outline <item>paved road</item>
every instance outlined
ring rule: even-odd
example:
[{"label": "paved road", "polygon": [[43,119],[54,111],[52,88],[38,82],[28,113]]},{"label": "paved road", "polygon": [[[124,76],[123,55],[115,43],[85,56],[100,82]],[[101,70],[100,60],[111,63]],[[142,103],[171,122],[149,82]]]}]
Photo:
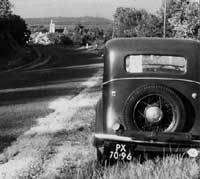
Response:
[{"label": "paved road", "polygon": [[[57,64],[56,66],[52,66],[49,64],[43,68],[40,68],[29,71],[21,71],[4,73],[0,73],[1,84],[0,87],[0,152],[8,146],[14,141],[22,134],[36,124],[35,120],[39,117],[45,116],[53,111],[48,106],[50,101],[57,98],[61,96],[74,96],[80,92],[85,87],[81,84],[92,76],[104,66],[96,61],[94,64],[88,64],[84,65],[75,63],[75,66],[64,66],[65,62],[62,62],[62,66]],[[84,56],[86,63],[87,61],[87,55]]]},{"label": "paved road", "polygon": [[85,80],[90,77],[101,68],[102,68],[102,64],[93,64],[89,65],[85,65],[69,67],[64,67],[47,69],[30,71],[21,72],[3,73],[0,74],[1,83],[0,88],[0,106],[6,104],[11,103],[15,101],[29,100],[33,99],[40,98],[52,97],[62,95],[67,95],[72,92],[67,84],[71,82],[80,82]]}]

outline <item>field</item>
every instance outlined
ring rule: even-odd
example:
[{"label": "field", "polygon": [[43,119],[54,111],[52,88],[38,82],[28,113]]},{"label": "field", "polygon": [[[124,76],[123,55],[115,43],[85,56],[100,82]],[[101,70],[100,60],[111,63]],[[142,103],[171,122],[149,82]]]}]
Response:
[{"label": "field", "polygon": [[39,26],[43,26],[48,29],[51,20],[51,18],[56,25],[56,28],[60,29],[64,29],[65,25],[68,29],[74,28],[73,27],[78,24],[82,24],[84,26],[88,28],[98,27],[103,29],[106,30],[110,28],[112,28],[112,20],[107,19],[98,17],[81,17],[77,18],[71,17],[54,17],[50,18],[29,18],[25,19],[26,22],[29,27]]}]

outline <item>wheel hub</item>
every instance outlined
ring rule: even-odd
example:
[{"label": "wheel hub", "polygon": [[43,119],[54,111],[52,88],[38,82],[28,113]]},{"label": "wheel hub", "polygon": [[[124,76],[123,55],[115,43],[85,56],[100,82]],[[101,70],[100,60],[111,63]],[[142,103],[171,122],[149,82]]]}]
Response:
[{"label": "wheel hub", "polygon": [[162,119],[163,115],[163,113],[159,107],[155,106],[151,106],[146,108],[144,113],[145,117],[146,118],[148,122],[152,123],[156,123],[160,121]]}]

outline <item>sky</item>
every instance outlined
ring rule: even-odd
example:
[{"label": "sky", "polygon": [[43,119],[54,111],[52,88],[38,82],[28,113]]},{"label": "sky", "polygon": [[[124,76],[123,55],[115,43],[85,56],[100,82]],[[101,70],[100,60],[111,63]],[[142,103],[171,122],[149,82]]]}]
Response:
[{"label": "sky", "polygon": [[34,17],[60,17],[58,16],[65,17],[77,17],[86,16],[103,17],[113,19],[113,15],[117,7],[126,7],[143,8],[150,12],[154,13],[158,10],[161,5],[162,0],[10,0],[13,5],[14,5],[13,12],[18,15],[22,16],[23,18]]}]

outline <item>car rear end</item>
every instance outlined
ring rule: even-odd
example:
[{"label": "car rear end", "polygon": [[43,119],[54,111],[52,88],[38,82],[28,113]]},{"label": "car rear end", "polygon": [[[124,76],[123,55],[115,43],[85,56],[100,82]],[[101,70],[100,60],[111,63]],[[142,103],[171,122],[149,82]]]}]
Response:
[{"label": "car rear end", "polygon": [[97,106],[96,126],[95,135],[95,144],[99,158],[104,158],[116,160],[131,160],[136,152],[161,152],[172,153],[180,152],[188,154],[191,156],[198,156],[200,144],[200,122],[198,118],[200,109],[200,103],[198,99],[199,93],[199,85],[200,85],[198,73],[199,59],[199,42],[187,40],[161,39],[139,39],[118,39],[110,41],[106,46],[104,58],[104,67],[103,96]]}]

